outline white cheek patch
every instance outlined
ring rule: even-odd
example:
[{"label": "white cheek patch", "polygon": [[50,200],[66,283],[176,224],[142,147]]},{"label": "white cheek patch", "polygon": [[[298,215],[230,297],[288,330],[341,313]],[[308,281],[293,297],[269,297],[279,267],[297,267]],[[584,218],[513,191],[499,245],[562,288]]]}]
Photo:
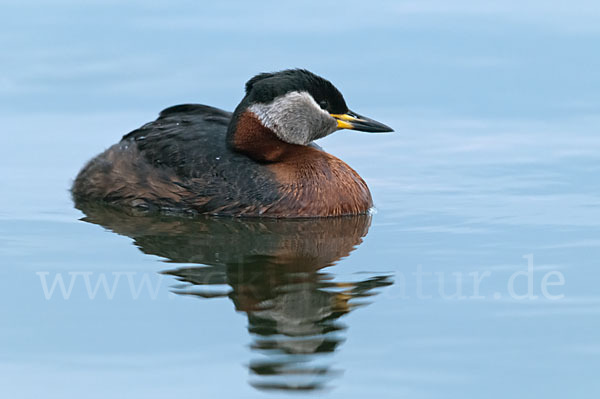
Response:
[{"label": "white cheek patch", "polygon": [[269,104],[254,104],[249,107],[250,111],[255,114],[264,126],[272,130],[281,139],[289,143],[305,145],[317,138],[319,138],[331,133],[336,130],[336,122],[331,116],[318,105],[309,93],[294,91],[278,97]]}]

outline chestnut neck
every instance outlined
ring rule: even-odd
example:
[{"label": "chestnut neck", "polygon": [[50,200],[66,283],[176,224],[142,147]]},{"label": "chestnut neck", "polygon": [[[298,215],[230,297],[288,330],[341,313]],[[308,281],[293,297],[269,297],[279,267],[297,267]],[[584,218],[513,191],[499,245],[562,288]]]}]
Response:
[{"label": "chestnut neck", "polygon": [[304,146],[288,143],[282,140],[270,129],[263,125],[256,115],[251,112],[246,110],[231,122],[236,124],[230,127],[230,133],[228,136],[228,145],[235,151],[246,155],[258,162],[269,163],[280,162],[294,151],[301,150]]}]

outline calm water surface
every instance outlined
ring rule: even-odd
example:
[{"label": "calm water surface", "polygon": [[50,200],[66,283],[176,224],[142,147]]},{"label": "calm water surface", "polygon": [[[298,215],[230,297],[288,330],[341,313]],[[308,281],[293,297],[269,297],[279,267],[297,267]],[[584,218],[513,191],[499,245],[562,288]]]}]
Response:
[{"label": "calm water surface", "polygon": [[[192,2],[74,2],[2,1],[0,77],[0,116],[2,123],[0,221],[0,395],[11,398],[264,397],[319,395],[330,397],[382,397],[597,398],[599,393],[600,345],[600,193],[599,176],[600,68],[600,6],[583,0],[561,6],[539,1],[507,1],[493,7],[476,1],[360,2],[283,6],[277,2],[209,5]],[[344,94],[351,108],[394,127],[397,133],[373,135],[342,131],[318,143],[354,167],[370,185],[376,204],[374,215],[326,220],[281,221],[137,216],[95,206],[72,203],[67,190],[82,164],[169,105],[197,101],[232,110],[242,96],[243,83],[256,72],[303,66],[331,79]]]}]

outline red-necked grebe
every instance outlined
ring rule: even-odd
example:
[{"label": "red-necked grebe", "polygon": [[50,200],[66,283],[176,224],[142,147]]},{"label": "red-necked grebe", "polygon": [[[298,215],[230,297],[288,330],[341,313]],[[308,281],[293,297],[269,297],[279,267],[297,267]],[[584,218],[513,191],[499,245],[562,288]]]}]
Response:
[{"label": "red-necked grebe", "polygon": [[372,206],[371,194],[364,180],[343,161],[323,151],[311,142],[341,129],[351,129],[368,132],[392,132],[391,128],[349,110],[342,95],[329,81],[306,70],[295,69],[257,75],[246,83],[246,94],[233,114],[210,106],[189,104],[170,107],[161,112],[159,118],[124,136],[121,141],[93,159],[80,171],[71,190],[75,201],[95,201],[142,210],[198,214],[292,218],[297,217],[322,217],[367,213]]}]

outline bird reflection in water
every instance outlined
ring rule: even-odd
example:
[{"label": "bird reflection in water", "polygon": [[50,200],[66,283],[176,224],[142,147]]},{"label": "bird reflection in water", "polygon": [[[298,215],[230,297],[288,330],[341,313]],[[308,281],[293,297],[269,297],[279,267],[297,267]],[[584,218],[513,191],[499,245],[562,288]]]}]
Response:
[{"label": "bird reflection in water", "polygon": [[77,203],[77,207],[87,215],[81,220],[101,225],[119,234],[131,237],[142,252],[167,258],[168,263],[185,263],[185,266],[163,271],[180,281],[173,288],[174,293],[202,298],[229,297],[237,310],[248,316],[248,330],[252,338],[253,359],[249,362],[250,384],[263,390],[322,390],[338,372],[332,368],[330,355],[343,343],[346,327],[339,319],[357,307],[368,303],[366,298],[378,293],[377,289],[393,283],[389,275],[361,274],[358,281],[339,282],[333,272],[324,270],[351,252],[367,233],[371,219],[370,215],[331,218],[290,220],[223,218],[206,217],[189,219],[158,215],[135,214],[96,204]]}]

